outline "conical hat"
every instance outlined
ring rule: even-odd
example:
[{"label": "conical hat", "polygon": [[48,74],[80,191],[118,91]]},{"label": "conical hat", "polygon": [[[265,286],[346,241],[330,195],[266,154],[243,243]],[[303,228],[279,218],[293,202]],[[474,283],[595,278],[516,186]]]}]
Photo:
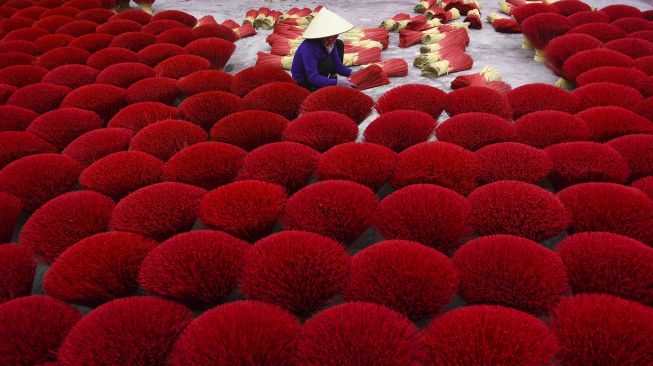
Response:
[{"label": "conical hat", "polygon": [[350,30],[355,27],[342,17],[323,7],[317,14],[303,33],[303,39],[315,39],[327,37],[343,33]]}]

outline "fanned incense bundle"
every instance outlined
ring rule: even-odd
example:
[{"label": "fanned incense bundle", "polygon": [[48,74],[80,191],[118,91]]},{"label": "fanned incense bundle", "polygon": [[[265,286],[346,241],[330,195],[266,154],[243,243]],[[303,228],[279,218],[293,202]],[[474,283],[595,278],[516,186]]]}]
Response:
[{"label": "fanned incense bundle", "polygon": [[372,64],[364,65],[361,67],[368,67],[372,65],[377,65],[382,67],[388,77],[402,77],[408,75],[408,64],[404,59],[400,58],[395,58]]},{"label": "fanned incense bundle", "polygon": [[196,28],[203,25],[218,25],[218,24],[214,17],[210,15],[205,15],[207,16],[204,16],[199,19],[198,20],[195,26],[195,28]]},{"label": "fanned incense bundle", "polygon": [[240,24],[239,24],[232,19],[227,19],[221,23],[221,25],[230,29],[234,29],[240,27]]},{"label": "fanned incense bundle", "polygon": [[363,90],[389,84],[388,76],[380,65],[372,65],[362,69],[352,75],[349,79],[349,81],[356,85],[356,89]]},{"label": "fanned incense bundle", "polygon": [[388,31],[392,31],[395,30],[394,27],[397,21],[400,21],[410,19],[410,15],[406,13],[398,13],[391,18],[385,20],[381,23],[380,27],[387,29]]},{"label": "fanned incense bundle", "polygon": [[470,10],[467,14],[466,19],[465,17],[464,22],[469,24],[469,28],[476,29],[482,29],[482,23],[480,18],[480,14],[479,10],[475,9],[474,10]]},{"label": "fanned incense bundle", "polygon": [[451,83],[451,89],[457,89],[469,86],[476,86],[487,87],[498,91],[504,94],[511,90],[511,86],[501,80],[501,75],[499,71],[489,66],[487,66],[477,73],[457,76]]},{"label": "fanned incense bundle", "polygon": [[244,22],[243,20],[243,24],[253,24],[258,14],[258,10],[256,9],[251,9],[246,12],[246,16]]},{"label": "fanned incense bundle", "polygon": [[251,23],[238,27],[233,29],[233,31],[236,35],[238,39],[240,39],[251,36],[256,35],[256,31]]},{"label": "fanned incense bundle", "polygon": [[438,0],[422,0],[415,6],[414,11],[418,13],[425,13],[427,9],[428,9],[436,5],[437,1]]},{"label": "fanned incense bundle", "polygon": [[435,77],[445,75],[450,73],[462,71],[471,69],[473,65],[473,58],[463,52],[459,52],[447,56],[442,60],[431,63],[422,69],[421,76]]},{"label": "fanned incense bundle", "polygon": [[500,33],[521,33],[521,28],[517,21],[511,18],[505,18],[500,15],[496,13],[492,13],[487,16],[488,21],[492,24],[495,30]]},{"label": "fanned incense bundle", "polygon": [[268,66],[290,70],[292,65],[293,57],[291,56],[282,56],[270,54],[262,52],[257,53],[258,58],[257,59],[256,66]]}]

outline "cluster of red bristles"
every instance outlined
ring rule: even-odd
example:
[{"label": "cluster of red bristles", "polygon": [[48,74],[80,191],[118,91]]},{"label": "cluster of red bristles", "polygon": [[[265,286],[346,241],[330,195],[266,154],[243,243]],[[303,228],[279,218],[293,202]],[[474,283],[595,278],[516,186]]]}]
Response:
[{"label": "cluster of red bristles", "polygon": [[[429,85],[406,84],[390,90],[376,101],[356,89],[333,86],[309,93],[278,67],[256,66],[231,75],[221,71],[233,51],[237,23],[195,18],[183,12],[110,11],[116,4],[106,0],[5,0],[0,6],[0,91],[0,363],[10,365],[334,365],[645,365],[653,362],[653,298],[650,291],[653,266],[653,100],[650,94],[650,48],[644,43],[629,44],[631,36],[589,41],[581,31],[552,39],[559,71],[580,87],[571,92],[550,85],[530,84],[510,90],[491,67],[456,79],[451,94]],[[359,70],[351,79],[361,90],[402,64],[389,60]],[[624,6],[602,9],[610,18],[647,19]],[[475,3],[445,1],[444,11],[474,9]],[[290,10],[276,25],[305,17],[303,9]],[[379,115],[364,130],[358,143],[359,126],[375,108]],[[425,13],[440,14],[429,0],[421,2]],[[450,309],[456,295],[467,305]],[[624,21],[631,35],[642,31]],[[556,42],[570,36],[568,46]],[[88,308],[84,317],[76,306]]]}]

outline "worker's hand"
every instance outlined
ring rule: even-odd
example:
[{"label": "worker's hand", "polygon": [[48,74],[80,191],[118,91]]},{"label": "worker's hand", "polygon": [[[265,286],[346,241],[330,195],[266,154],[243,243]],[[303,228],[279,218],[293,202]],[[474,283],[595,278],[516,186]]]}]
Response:
[{"label": "worker's hand", "polygon": [[338,78],[337,81],[337,85],[339,86],[343,86],[353,88],[357,87],[356,86],[356,85],[352,83],[347,79],[343,78]]}]

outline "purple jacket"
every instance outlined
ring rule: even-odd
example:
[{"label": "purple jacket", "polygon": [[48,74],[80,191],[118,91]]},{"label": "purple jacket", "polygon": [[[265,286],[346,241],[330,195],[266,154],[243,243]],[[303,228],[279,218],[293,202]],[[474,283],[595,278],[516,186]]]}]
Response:
[{"label": "purple jacket", "polygon": [[309,83],[319,88],[332,85],[336,85],[336,79],[332,79],[328,77],[320,75],[318,71],[318,62],[330,55],[336,67],[336,72],[341,76],[349,76],[353,70],[344,65],[340,60],[340,56],[335,46],[329,55],[321,39],[309,39],[303,41],[296,51],[293,61],[291,70],[292,76],[296,83],[301,83],[305,76],[308,79]]}]

